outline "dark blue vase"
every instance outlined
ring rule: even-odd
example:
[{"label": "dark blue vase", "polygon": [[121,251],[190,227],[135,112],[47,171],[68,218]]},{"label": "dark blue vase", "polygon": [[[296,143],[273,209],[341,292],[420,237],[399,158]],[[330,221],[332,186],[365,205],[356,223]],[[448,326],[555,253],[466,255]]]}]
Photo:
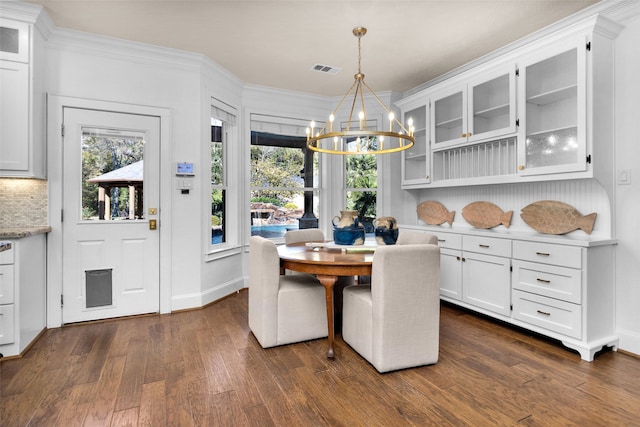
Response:
[{"label": "dark blue vase", "polygon": [[376,242],[380,245],[394,245],[398,239],[399,229],[397,228],[390,229],[386,227],[376,227],[374,231]]}]

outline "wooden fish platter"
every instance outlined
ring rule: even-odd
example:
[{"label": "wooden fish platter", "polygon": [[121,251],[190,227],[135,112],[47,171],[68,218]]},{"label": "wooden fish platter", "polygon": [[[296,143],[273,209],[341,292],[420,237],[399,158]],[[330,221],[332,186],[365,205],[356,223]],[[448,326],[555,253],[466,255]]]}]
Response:
[{"label": "wooden fish platter", "polygon": [[427,224],[434,225],[439,225],[447,222],[451,227],[455,215],[455,211],[449,211],[439,202],[431,200],[427,200],[420,203],[417,207],[417,213],[419,218]]},{"label": "wooden fish platter", "polygon": [[533,229],[541,233],[558,235],[565,234],[578,229],[582,230],[587,234],[591,234],[596,218],[596,213],[592,213],[588,215],[583,215],[570,205],[562,202],[551,200],[544,200],[532,203],[522,209],[521,218]]},{"label": "wooden fish platter", "polygon": [[467,222],[476,228],[487,229],[495,227],[502,224],[507,228],[509,228],[513,212],[513,211],[504,212],[496,205],[490,202],[484,201],[477,201],[469,204],[463,208],[462,213],[463,216]]}]

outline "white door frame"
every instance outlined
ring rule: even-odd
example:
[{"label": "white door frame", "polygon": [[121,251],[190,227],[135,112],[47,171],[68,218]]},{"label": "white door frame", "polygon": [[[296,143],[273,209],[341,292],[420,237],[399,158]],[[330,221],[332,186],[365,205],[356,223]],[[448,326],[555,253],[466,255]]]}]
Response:
[{"label": "white door frame", "polygon": [[61,132],[63,120],[63,107],[69,107],[156,116],[160,118],[160,198],[161,202],[159,214],[160,252],[160,313],[171,313],[171,305],[171,172],[171,114],[170,109],[54,95],[49,94],[47,98],[48,186],[49,224],[52,229],[47,239],[47,328],[62,327],[62,309],[61,305],[62,285],[62,222],[63,148],[63,140]]}]

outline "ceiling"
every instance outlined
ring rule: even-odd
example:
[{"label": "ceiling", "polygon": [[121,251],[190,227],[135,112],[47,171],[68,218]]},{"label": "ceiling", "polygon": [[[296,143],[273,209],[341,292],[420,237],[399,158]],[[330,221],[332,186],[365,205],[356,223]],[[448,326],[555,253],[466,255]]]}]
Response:
[{"label": "ceiling", "polygon": [[[277,0],[33,0],[28,2],[44,6],[57,27],[76,30],[204,54],[246,83],[323,95],[343,95],[351,85],[358,66],[357,38],[352,34],[353,27],[364,26],[369,30],[361,42],[361,70],[366,76],[366,82],[377,92],[391,90],[404,92],[522,37],[595,4],[597,0]],[[316,63],[343,69],[335,75],[310,70]]]}]

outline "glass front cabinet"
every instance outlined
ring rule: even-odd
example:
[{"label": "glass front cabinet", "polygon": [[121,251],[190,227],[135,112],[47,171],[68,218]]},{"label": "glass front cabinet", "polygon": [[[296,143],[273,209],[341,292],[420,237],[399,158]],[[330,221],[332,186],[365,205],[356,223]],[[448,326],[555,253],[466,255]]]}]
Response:
[{"label": "glass front cabinet", "polygon": [[601,16],[595,16],[553,35],[504,55],[498,62],[484,64],[429,87],[398,103],[406,118],[412,114],[416,123],[416,148],[403,156],[402,181],[403,188],[440,187],[548,180],[588,178],[600,178],[609,183],[611,170],[614,110],[612,65],[614,45],[613,41],[622,27]]},{"label": "glass front cabinet", "polygon": [[432,94],[431,129],[434,150],[446,148],[465,143],[472,143],[500,137],[506,134],[515,133],[516,129],[516,85],[515,80],[516,74],[515,63],[482,72],[475,77],[467,78],[464,83],[445,88]]},{"label": "glass front cabinet", "polygon": [[580,36],[541,50],[537,53],[520,61],[519,100],[519,111],[522,118],[518,138],[518,174],[529,175],[586,171],[587,167],[586,102],[586,56],[588,47],[586,36]]},{"label": "glass front cabinet", "polygon": [[398,104],[402,112],[402,122],[406,124],[410,117],[413,121],[415,142],[413,147],[402,152],[401,170],[403,187],[419,186],[430,182],[430,149],[429,144],[428,109],[428,96],[422,96],[413,100],[404,100]]}]

